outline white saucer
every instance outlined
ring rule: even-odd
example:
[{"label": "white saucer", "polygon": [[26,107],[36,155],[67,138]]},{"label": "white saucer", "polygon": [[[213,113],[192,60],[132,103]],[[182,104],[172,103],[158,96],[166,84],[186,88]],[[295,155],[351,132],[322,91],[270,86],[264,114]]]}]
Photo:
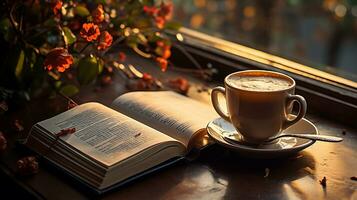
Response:
[{"label": "white saucer", "polygon": [[[208,133],[211,138],[219,144],[223,146],[233,150],[240,154],[248,157],[261,158],[273,158],[286,156],[294,154],[312,145],[315,141],[313,140],[296,138],[284,137],[278,140],[274,143],[264,144],[257,146],[252,146],[236,143],[227,142],[222,135],[225,134],[239,134],[231,123],[228,122],[221,118],[218,118],[208,123],[207,128]],[[304,118],[299,121],[282,132],[285,133],[291,133],[300,134],[305,133],[314,134],[318,135],[319,134],[317,129],[311,122]]]}]

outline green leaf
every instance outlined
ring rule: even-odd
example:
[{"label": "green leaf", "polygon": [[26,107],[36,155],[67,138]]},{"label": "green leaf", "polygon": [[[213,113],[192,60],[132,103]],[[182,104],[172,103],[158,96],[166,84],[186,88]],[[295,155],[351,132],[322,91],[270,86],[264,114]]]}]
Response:
[{"label": "green leaf", "polygon": [[75,7],[75,13],[80,16],[82,17],[86,17],[86,16],[90,15],[90,13],[88,9],[86,7],[82,6],[79,6]]},{"label": "green leaf", "polygon": [[0,24],[0,31],[4,33],[4,32],[8,31],[9,28],[11,28],[11,23],[9,19],[7,18],[3,18],[5,19],[1,19]]},{"label": "green leaf", "polygon": [[170,22],[165,23],[164,29],[165,27],[165,29],[176,30],[176,31],[180,29],[182,25],[180,24],[182,23],[172,21]]},{"label": "green leaf", "polygon": [[45,26],[51,27],[56,26],[57,23],[54,18],[51,18],[47,19],[44,23]]},{"label": "green leaf", "polygon": [[36,62],[37,56],[36,57],[36,52],[35,51],[31,51],[30,56],[29,55],[30,59],[29,57],[30,65],[31,70],[33,70],[34,66]]},{"label": "green leaf", "polygon": [[54,84],[55,88],[57,89],[61,87],[62,83],[62,81],[55,81]]},{"label": "green leaf", "polygon": [[161,48],[156,48],[155,51],[156,54],[162,56],[163,54],[163,49]]},{"label": "green leaf", "polygon": [[76,40],[76,36],[72,33],[71,29],[67,27],[63,27],[62,35],[66,44],[67,45],[69,45],[73,44]]},{"label": "green leaf", "polygon": [[151,19],[149,18],[140,18],[136,19],[133,23],[134,23],[134,27],[136,27],[140,29],[149,28],[151,25]]},{"label": "green leaf", "polygon": [[79,60],[78,67],[78,74],[77,78],[80,84],[84,85],[87,84],[91,83],[96,77],[99,73],[99,65],[96,57],[92,56],[89,56]]},{"label": "green leaf", "polygon": [[126,43],[129,47],[133,48],[137,47],[137,46],[139,42],[138,37],[134,36],[135,35],[131,35],[126,38]]},{"label": "green leaf", "polygon": [[69,84],[64,86],[60,89],[60,91],[61,93],[67,96],[72,96],[78,93],[79,91],[79,90],[75,85]]},{"label": "green leaf", "polygon": [[21,73],[23,69],[24,60],[25,58],[25,54],[23,50],[21,50],[21,51],[18,58],[17,64],[15,70],[15,75],[17,79],[20,79]]},{"label": "green leaf", "polygon": [[98,74],[101,74],[103,70],[104,66],[104,61],[105,60],[98,58]]},{"label": "green leaf", "polygon": [[5,40],[8,41],[10,40],[12,31],[11,30],[11,24],[9,19],[7,18],[5,18],[1,20],[0,23],[0,32],[3,33],[4,37]]}]

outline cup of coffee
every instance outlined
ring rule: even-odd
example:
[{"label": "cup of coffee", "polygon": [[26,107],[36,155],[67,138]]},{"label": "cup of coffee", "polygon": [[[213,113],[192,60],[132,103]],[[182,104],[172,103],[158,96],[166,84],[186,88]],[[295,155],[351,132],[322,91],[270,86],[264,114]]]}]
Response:
[{"label": "cup of coffee", "polygon": [[[299,95],[295,95],[295,81],[289,76],[276,72],[260,70],[247,70],[230,74],[225,79],[225,88],[221,87],[217,87],[212,90],[211,97],[212,103],[216,111],[222,118],[231,123],[241,135],[244,142],[255,144],[261,143],[271,137],[280,134],[285,129],[294,124],[304,117],[307,108],[307,104],[304,98]],[[227,113],[221,109],[218,99],[218,93],[223,94],[226,100]],[[294,101],[299,104],[299,111],[296,117],[291,114]]]}]

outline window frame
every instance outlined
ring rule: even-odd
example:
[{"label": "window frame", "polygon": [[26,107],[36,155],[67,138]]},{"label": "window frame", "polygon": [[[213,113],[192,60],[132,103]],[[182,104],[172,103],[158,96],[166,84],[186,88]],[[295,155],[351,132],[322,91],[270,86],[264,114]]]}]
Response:
[{"label": "window frame", "polygon": [[[280,72],[289,75],[297,81],[296,93],[303,95],[307,100],[310,113],[318,114],[346,124],[352,125],[357,127],[357,82],[352,81],[296,62],[258,50],[208,35],[188,28],[183,27],[177,32],[170,32],[170,35],[177,38],[176,44],[184,47],[186,51],[192,55],[203,66],[211,65],[218,69],[218,74],[214,76],[214,80],[218,80],[222,82],[224,77],[230,73],[241,70],[254,69],[270,70]],[[188,60],[179,58],[183,54],[180,55],[179,51],[174,49],[173,58],[174,62],[182,66],[186,66],[193,65]]]}]

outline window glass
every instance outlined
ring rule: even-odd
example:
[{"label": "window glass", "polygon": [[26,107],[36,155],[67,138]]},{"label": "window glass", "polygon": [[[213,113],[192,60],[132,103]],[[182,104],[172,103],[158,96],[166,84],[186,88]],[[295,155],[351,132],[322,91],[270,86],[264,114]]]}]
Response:
[{"label": "window glass", "polygon": [[174,18],[182,23],[186,27],[221,38],[280,56],[291,60],[341,76],[357,82],[357,0],[238,0],[173,0],[175,7],[175,14]]}]

